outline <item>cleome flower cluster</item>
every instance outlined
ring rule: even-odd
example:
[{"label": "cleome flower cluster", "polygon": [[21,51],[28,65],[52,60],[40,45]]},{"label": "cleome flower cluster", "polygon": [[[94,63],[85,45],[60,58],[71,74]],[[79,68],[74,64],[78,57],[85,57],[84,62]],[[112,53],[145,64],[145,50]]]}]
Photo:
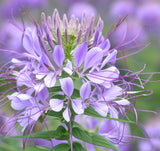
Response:
[{"label": "cleome flower cluster", "polygon": [[[8,101],[11,101],[11,107],[18,112],[9,120],[16,122],[22,126],[22,133],[29,127],[34,126],[41,116],[50,111],[61,112],[63,117],[64,122],[70,122],[70,128],[72,127],[71,122],[76,114],[85,114],[85,110],[89,107],[91,107],[100,115],[104,117],[108,116],[111,118],[118,119],[126,116],[125,110],[134,107],[128,99],[129,94],[134,94],[138,92],[132,91],[132,85],[142,87],[142,83],[136,73],[126,70],[126,74],[122,75],[120,71],[115,65],[117,58],[117,50],[110,47],[110,40],[102,35],[103,25],[102,19],[100,18],[95,22],[94,16],[87,18],[84,14],[81,20],[77,19],[73,15],[69,21],[64,14],[62,21],[60,18],[57,10],[55,10],[52,16],[46,17],[44,13],[42,13],[42,28],[34,21],[35,27],[27,27],[24,32],[22,41],[25,51],[19,59],[14,58],[11,60],[11,64],[7,69],[7,77],[15,84],[11,94],[7,95]],[[135,79],[140,80],[139,84],[134,84]],[[126,82],[126,78],[130,78],[130,80]],[[70,129],[70,135],[72,135],[72,131]],[[5,72],[0,75],[6,74]]]}]

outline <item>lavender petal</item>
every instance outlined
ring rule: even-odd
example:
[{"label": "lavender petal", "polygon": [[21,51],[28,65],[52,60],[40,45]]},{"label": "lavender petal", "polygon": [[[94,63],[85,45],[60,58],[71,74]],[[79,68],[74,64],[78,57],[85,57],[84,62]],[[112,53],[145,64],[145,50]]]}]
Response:
[{"label": "lavender petal", "polygon": [[102,69],[107,63],[112,62],[110,63],[115,64],[116,60],[117,50],[115,50],[111,53],[107,55],[109,56],[106,57],[102,63],[101,68]]},{"label": "lavender petal", "polygon": [[117,103],[117,104],[125,106],[126,105],[130,105],[130,103],[127,99],[123,99],[115,102]]},{"label": "lavender petal", "polygon": [[68,123],[70,120],[70,114],[69,116],[70,112],[68,106],[63,113],[64,120],[65,119]]},{"label": "lavender petal", "polygon": [[36,33],[36,30],[34,30],[30,28],[26,28],[25,33],[24,31],[23,43],[23,47],[24,47],[26,51],[35,56],[40,55],[41,55],[41,50],[39,42],[37,37],[38,37]]},{"label": "lavender petal", "polygon": [[108,106],[104,103],[99,103],[101,102],[97,103],[96,105],[92,105],[93,108],[102,116],[106,117],[108,113]]},{"label": "lavender petal", "polygon": [[29,99],[32,97],[26,94],[19,94],[15,92],[16,93],[14,93],[11,95],[7,97],[11,100],[12,100],[11,103],[11,107],[16,110],[21,110],[27,107],[28,106],[32,105],[31,104],[29,101]]},{"label": "lavender petal", "polygon": [[72,79],[69,77],[61,79],[60,78],[61,88],[65,94],[69,97],[72,95],[74,89],[74,85]]},{"label": "lavender petal", "polygon": [[101,84],[105,82],[108,83],[110,83],[117,79],[119,76],[119,70],[115,67],[110,67],[104,70],[102,70],[90,73],[87,74],[88,79],[93,82],[99,84]]},{"label": "lavender petal", "polygon": [[39,83],[41,84],[37,84],[34,88],[39,99],[45,104],[46,104],[46,100],[49,96],[49,93],[47,88],[43,82],[43,84]]},{"label": "lavender petal", "polygon": [[92,67],[98,66],[101,61],[103,57],[103,53],[101,48],[97,47],[95,47],[93,48],[87,52],[84,62],[84,67],[83,72]]},{"label": "lavender petal", "polygon": [[31,119],[34,119],[32,120],[37,121],[41,115],[42,113],[42,111],[39,107],[35,106],[37,107],[32,107],[32,108],[26,111],[26,115],[29,115]]},{"label": "lavender petal", "polygon": [[50,72],[44,79],[44,81],[45,85],[49,88],[54,86],[56,82],[56,73]]},{"label": "lavender petal", "polygon": [[88,50],[88,47],[87,42],[83,42],[85,43],[80,44],[75,48],[74,53],[74,58],[76,65],[77,68],[80,67],[84,60]]},{"label": "lavender petal", "polygon": [[41,58],[40,63],[44,68],[48,70],[48,68],[53,68],[51,69],[55,70],[54,67],[49,59],[45,53],[42,53],[42,57]]},{"label": "lavender petal", "polygon": [[100,46],[102,50],[103,48],[104,53],[108,52],[108,51],[110,48],[110,42],[108,38],[107,40],[106,40],[103,42],[102,43]]},{"label": "lavender petal", "polygon": [[80,114],[84,113],[84,109],[82,104],[82,100],[80,100],[72,99],[71,102],[72,100],[72,104],[73,110],[76,112],[74,113]]},{"label": "lavender petal", "polygon": [[85,83],[81,86],[80,91],[80,95],[82,99],[83,100],[87,99],[87,97],[88,99],[91,92],[91,87],[89,82],[88,82],[86,83]]},{"label": "lavender petal", "polygon": [[19,76],[17,73],[17,86],[20,86],[25,85],[29,87],[33,87],[33,82],[31,78],[30,77],[29,73],[27,72],[23,72],[25,73],[19,73]]},{"label": "lavender petal", "polygon": [[51,99],[49,103],[52,110],[58,112],[62,110],[63,106],[63,100],[55,99]]},{"label": "lavender petal", "polygon": [[70,75],[72,75],[73,71],[71,70],[73,69],[72,62],[70,61],[68,61],[66,65],[67,66],[63,68],[64,71]]},{"label": "lavender petal", "polygon": [[61,45],[57,45],[56,47],[55,45],[53,56],[53,58],[56,64],[60,67],[62,67],[63,62],[65,58],[65,56],[63,48]]},{"label": "lavender petal", "polygon": [[106,90],[103,94],[106,100],[109,101],[116,99],[118,95],[119,96],[122,95],[123,91],[122,88],[121,88],[117,86],[112,86],[112,87]]}]

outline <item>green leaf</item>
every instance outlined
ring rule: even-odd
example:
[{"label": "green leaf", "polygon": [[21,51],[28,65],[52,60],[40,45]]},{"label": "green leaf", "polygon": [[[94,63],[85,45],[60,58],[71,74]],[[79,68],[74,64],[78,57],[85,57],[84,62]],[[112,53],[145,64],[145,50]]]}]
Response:
[{"label": "green leaf", "polygon": [[43,149],[39,147],[32,146],[30,147],[25,148],[25,150],[23,151],[51,151],[51,149],[46,149],[48,148],[44,149]]},{"label": "green leaf", "polygon": [[53,95],[51,94],[52,97],[50,98],[54,99],[58,99],[62,100],[66,97],[63,95],[58,95],[60,94]]},{"label": "green leaf", "polygon": [[79,90],[78,89],[74,89],[72,96],[72,99],[75,99],[80,97]]},{"label": "green leaf", "polygon": [[70,148],[69,144],[65,143],[61,143],[63,144],[56,145],[53,150],[56,151],[68,151]]},{"label": "green leaf", "polygon": [[73,135],[73,136],[86,142],[88,142],[92,143],[92,139],[90,135],[87,131],[83,131],[81,128],[77,127],[73,127],[72,131]]},{"label": "green leaf", "polygon": [[55,131],[55,138],[59,140],[68,140],[69,139],[69,135],[67,130],[62,126],[59,126]]},{"label": "green leaf", "polygon": [[[66,143],[62,143],[62,144],[57,145],[52,149],[55,151],[70,151],[70,145]],[[73,151],[86,151],[79,142],[73,142]]]},{"label": "green leaf", "polygon": [[31,134],[33,135],[18,136],[11,136],[8,138],[41,138],[45,139],[50,140],[50,136],[52,138],[54,138],[58,140],[67,140],[69,139],[69,135],[67,130],[62,126],[59,126],[56,130],[52,131],[46,131],[35,133]]},{"label": "green leaf", "polygon": [[[78,90],[80,90],[81,87],[83,83],[82,84],[82,79],[78,77],[80,76],[78,74],[76,78],[74,75],[73,79],[75,84],[74,83],[74,88]],[[75,74],[76,74],[76,73],[75,72]]]},{"label": "green leaf", "polygon": [[88,106],[86,110],[85,108],[84,114],[86,115],[95,117],[100,118],[104,118],[117,121],[126,123],[135,124],[135,122],[133,121],[123,120],[121,119],[111,118],[107,116],[106,117],[102,116],[98,113],[90,106],[89,107]]},{"label": "green leaf", "polygon": [[7,144],[3,144],[3,146],[1,143],[0,150],[1,151],[21,151],[21,149],[19,148],[17,148],[13,146]]},{"label": "green leaf", "polygon": [[73,151],[85,151],[87,150],[83,148],[81,143],[77,142],[73,142]]},{"label": "green leaf", "polygon": [[47,115],[60,118],[62,117],[62,111],[58,112],[52,111],[53,110],[49,111],[48,110]]},{"label": "green leaf", "polygon": [[90,133],[81,129],[78,127],[73,127],[72,132],[74,137],[78,138],[79,139],[94,145],[101,146],[103,147],[112,149],[116,151],[120,151],[115,147],[116,146],[104,137],[99,135]]},{"label": "green leaf", "polygon": [[54,86],[54,87],[47,89],[49,90],[49,94],[52,96],[57,95],[59,95],[59,92],[62,91],[61,88],[61,86]]},{"label": "green leaf", "polygon": [[5,138],[1,138],[3,136],[0,136],[0,147],[0,151],[21,151],[20,145],[20,141],[14,140],[16,139],[7,138],[3,137]]},{"label": "green leaf", "polygon": [[119,149],[115,147],[116,146],[104,137],[96,134],[95,134],[93,135],[92,136],[92,140],[94,145],[101,146],[112,149],[116,151],[119,151]]},{"label": "green leaf", "polygon": [[61,91],[61,86],[55,86],[51,88],[49,88],[49,92],[54,92],[52,93],[57,92]]}]

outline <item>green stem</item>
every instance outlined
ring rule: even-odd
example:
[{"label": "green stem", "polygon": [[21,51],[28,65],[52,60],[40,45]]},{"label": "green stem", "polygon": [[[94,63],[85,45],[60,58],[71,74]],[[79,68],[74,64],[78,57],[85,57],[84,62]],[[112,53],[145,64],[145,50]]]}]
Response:
[{"label": "green stem", "polygon": [[69,124],[70,138],[71,151],[73,151],[73,147],[72,138],[72,123],[71,116],[71,112],[69,107],[70,99],[68,99],[68,105],[67,103],[68,108],[69,118],[70,119]]}]

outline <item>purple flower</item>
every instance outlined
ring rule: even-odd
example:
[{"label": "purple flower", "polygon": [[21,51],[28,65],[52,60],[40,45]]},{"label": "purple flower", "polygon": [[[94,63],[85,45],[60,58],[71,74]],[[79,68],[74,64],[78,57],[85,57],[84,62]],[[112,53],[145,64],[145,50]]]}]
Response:
[{"label": "purple flower", "polygon": [[37,147],[38,146],[42,146],[50,148],[53,148],[53,143],[55,147],[57,145],[58,145],[62,143],[67,143],[67,141],[63,140],[59,140],[53,139],[50,141],[51,140],[40,139],[36,139],[35,143]]},{"label": "purple flower", "polygon": [[18,0],[7,0],[1,4],[1,12],[0,10],[2,17],[6,18],[4,17],[11,18],[12,16],[12,12],[15,15],[19,15],[22,8],[31,8],[29,9],[41,8],[45,6],[46,4],[45,0],[35,0],[29,1],[31,0],[22,0],[24,1]]},{"label": "purple flower", "polygon": [[[116,108],[114,107],[115,105],[119,106],[119,108],[123,109],[122,105],[123,106],[127,106],[130,105],[129,101],[128,101],[125,99],[118,96],[122,96],[123,93],[121,88],[117,86],[113,86],[107,89],[106,90],[103,94],[98,94],[98,92],[94,92],[92,95],[94,96],[90,99],[90,104],[99,114],[103,116],[107,116],[108,113],[110,113],[110,117],[114,118],[118,118],[119,113],[118,112]],[[99,90],[100,92],[104,92],[103,91],[100,87]],[[118,101],[115,101],[116,100]],[[123,115],[123,112],[122,113]]]},{"label": "purple flower", "polygon": [[[130,132],[129,125],[124,123],[107,119],[97,118],[85,115],[78,115],[75,120],[77,122],[86,129],[87,129],[93,133],[96,131],[98,131],[98,135],[99,133],[102,137],[103,136],[115,144],[116,144],[117,148],[121,151],[129,151],[130,149],[130,138],[129,140]],[[87,149],[89,150],[96,151],[95,147],[94,145],[90,144],[87,144]],[[96,146],[97,148],[101,148],[97,146]]]},{"label": "purple flower", "polygon": [[135,10],[135,5],[133,1],[118,1],[117,3],[117,1],[111,5],[110,12],[111,16],[115,18],[118,18],[124,15],[129,15],[130,16],[131,14],[132,16]]},{"label": "purple flower", "polygon": [[61,1],[67,5],[70,4],[81,2],[87,2],[89,0],[59,0]]},{"label": "purple flower", "polygon": [[[13,58],[14,57],[18,57],[18,53],[23,52],[23,48],[21,44],[22,36],[23,32],[22,29],[20,29],[14,25],[5,21],[3,21],[3,22],[0,27],[1,27],[0,30],[0,48],[3,49],[15,50],[17,53],[13,54],[7,54],[3,52],[1,52],[1,57],[0,55],[1,60],[0,62],[1,64],[7,62]],[[16,24],[19,26],[19,23]]]},{"label": "purple flower", "polygon": [[124,43],[129,47],[133,47],[134,46],[133,42],[141,43],[145,43],[146,42],[148,38],[146,33],[143,28],[141,23],[137,20],[132,18],[133,19],[128,19],[120,25],[118,29],[112,34],[111,38],[114,44],[112,45],[120,45]]},{"label": "purple flower", "polygon": [[149,31],[152,35],[152,33],[157,33],[159,31],[160,19],[160,14],[159,10],[160,8],[160,4],[156,2],[147,2],[149,3],[145,3],[138,8],[137,11],[136,16],[138,20],[142,23],[145,28],[143,28],[147,30],[145,31]]},{"label": "purple flower", "polygon": [[155,150],[159,150],[160,148],[160,134],[159,136],[160,129],[159,114],[157,117],[150,119],[149,119],[147,123],[144,127],[145,133],[147,134],[147,138],[144,139],[146,140],[141,140],[139,143],[139,151],[145,150],[143,151]]},{"label": "purple flower", "polygon": [[74,3],[74,4],[70,6],[68,13],[69,16],[71,17],[73,15],[78,18],[82,18],[82,17],[85,12],[86,17],[88,18],[92,16],[96,16],[97,12],[95,8],[91,4],[83,2],[76,2],[78,3]]},{"label": "purple flower", "polygon": [[111,141],[112,142],[119,145],[117,145],[117,146],[120,151],[128,151],[130,150],[130,146],[129,141],[130,141],[129,137],[130,133],[129,125],[116,121],[114,121],[106,119],[107,120],[103,120],[103,122],[104,122],[100,128],[99,133],[101,135],[105,137]]},{"label": "purple flower", "polygon": [[75,121],[82,125],[84,128],[94,132],[97,128],[98,129],[101,124],[102,121],[100,119],[93,117],[85,115],[78,115],[75,117]]},{"label": "purple flower", "polygon": [[26,127],[32,124],[37,121],[44,111],[44,106],[43,106],[39,103],[36,101],[36,99],[27,94],[20,94],[16,92],[11,95],[7,97],[11,100],[11,107],[16,110],[20,110],[23,112],[20,112],[19,117],[18,116],[17,120],[22,127],[23,127],[22,132],[26,129]]},{"label": "purple flower", "polygon": [[[117,58],[118,49],[110,48],[110,42],[107,36],[102,36],[103,22],[101,18],[99,18],[95,26],[95,16],[87,18],[84,14],[81,20],[72,16],[70,20],[68,20],[65,14],[62,20],[60,18],[57,10],[55,10],[52,16],[46,17],[44,13],[42,13],[42,27],[34,21],[35,28],[26,27],[23,34],[22,42],[25,52],[19,55],[22,57],[18,59],[13,58],[9,67],[2,67],[2,72],[1,76],[6,78],[15,86],[11,87],[12,94],[7,94],[8,102],[11,101],[11,106],[17,113],[14,120],[18,122],[23,127],[22,132],[26,131],[28,127],[31,132],[36,123],[41,117],[45,120],[46,116],[59,112],[62,122],[65,123],[69,132],[70,145],[71,151],[73,151],[72,129],[74,122],[75,115],[85,114],[86,108],[91,107],[103,117],[109,116],[109,117],[117,119],[126,117],[126,109],[135,110],[134,107],[129,100],[135,97],[134,94],[144,91],[134,91],[133,87],[136,86],[142,88],[143,86],[148,80],[141,79],[137,76],[142,72],[135,73],[126,69],[119,69],[116,64],[116,61],[126,57],[128,55]],[[107,131],[103,128],[99,133],[100,134],[108,139],[112,137],[111,130]],[[121,130],[121,123],[116,122],[115,130]],[[113,134],[114,137],[119,140],[119,136]],[[139,81],[139,83],[134,83],[134,81]],[[95,122],[95,128],[97,123]],[[91,128],[90,124],[88,127]]]},{"label": "purple flower", "polygon": [[[40,107],[36,117],[31,119],[36,121],[44,111],[48,104],[52,110],[58,112],[63,110],[63,116],[66,121],[70,121],[71,116],[71,110],[69,104],[70,101],[73,109],[76,114],[83,114],[85,109],[90,105],[101,115],[106,116],[109,112],[111,117],[118,118],[119,116],[119,111],[122,113],[125,107],[130,105],[129,101],[125,98],[124,93],[125,90],[115,84],[116,82],[120,81],[120,72],[115,65],[116,62],[117,50],[113,49],[110,50],[110,44],[109,40],[103,37],[102,32],[103,26],[103,22],[100,17],[95,28],[94,25],[94,17],[89,18],[89,21],[84,15],[81,23],[73,16],[69,22],[65,15],[61,21],[57,10],[55,10],[52,17],[53,18],[47,17],[42,12],[42,31],[38,25],[34,28],[26,28],[23,35],[23,46],[26,52],[23,55],[27,58],[25,61],[21,59],[12,59],[12,64],[13,62],[11,73],[16,81],[18,88],[23,86],[27,87],[21,92],[16,92],[18,95],[23,94],[32,97],[24,100],[21,96],[14,99],[9,97],[12,101],[11,105],[14,109],[19,110],[24,109],[23,115],[28,114],[28,105],[30,102],[34,109],[32,110],[37,110],[38,108],[34,106],[36,100]],[[62,90],[58,93],[65,97],[63,98],[65,99],[53,98],[52,99],[48,91],[56,86],[60,86]],[[75,97],[74,90],[76,91],[77,88],[79,92],[79,97]],[[75,86],[77,80],[81,81],[79,87]],[[84,23],[88,20],[87,27]],[[33,116],[29,115],[30,119]],[[16,105],[21,104],[20,107]],[[29,108],[33,112],[33,111]]]},{"label": "purple flower", "polygon": [[0,114],[0,126],[1,124],[0,131],[0,135],[4,136],[8,135],[6,136],[13,136],[20,135],[20,131],[19,133],[18,131],[15,127],[15,121],[10,121],[10,118],[9,118],[3,114],[1,112]]}]

